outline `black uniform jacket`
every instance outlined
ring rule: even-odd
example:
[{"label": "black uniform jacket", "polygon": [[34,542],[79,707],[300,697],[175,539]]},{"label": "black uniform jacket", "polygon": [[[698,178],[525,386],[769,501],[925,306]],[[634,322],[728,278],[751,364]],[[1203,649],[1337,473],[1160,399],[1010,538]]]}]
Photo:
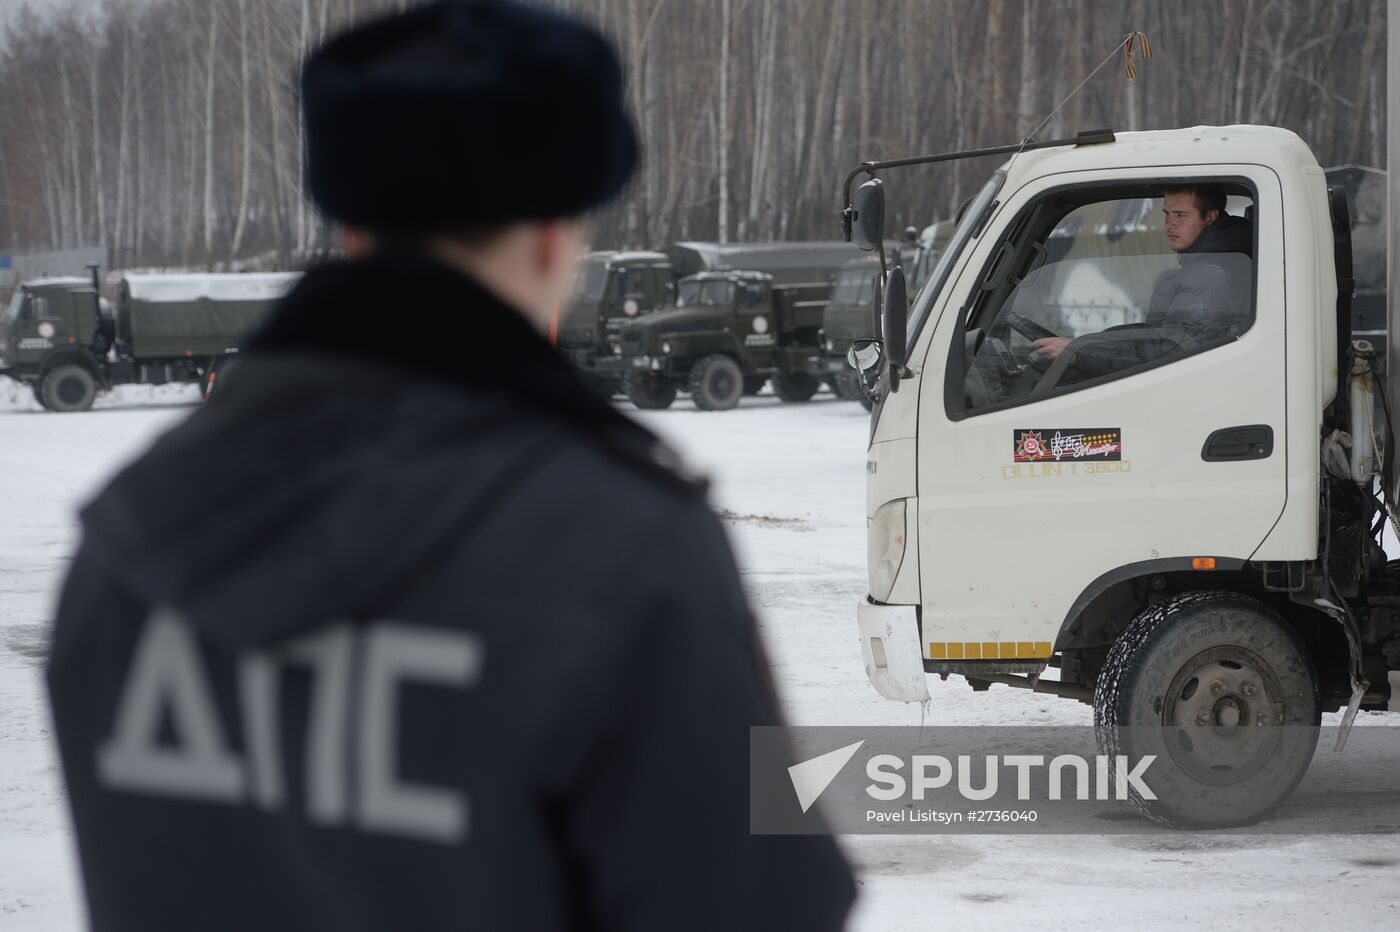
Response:
[{"label": "black uniform jacket", "polygon": [[310,271],[199,411],[123,472],[83,513],[84,537],[61,599],[48,674],[93,926],[99,929],[826,929],[840,926],[853,898],[853,880],[831,838],[749,836],[748,726],[777,723],[779,715],[727,541],[703,494],[653,435],[594,396],[522,318],[469,279],[420,255],[396,252]]}]

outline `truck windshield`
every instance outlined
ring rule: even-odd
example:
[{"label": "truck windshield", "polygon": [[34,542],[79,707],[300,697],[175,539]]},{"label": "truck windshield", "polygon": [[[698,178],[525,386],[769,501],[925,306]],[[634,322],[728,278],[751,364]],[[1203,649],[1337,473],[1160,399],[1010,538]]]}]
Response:
[{"label": "truck windshield", "polygon": [[831,303],[847,306],[870,306],[873,301],[873,288],[876,275],[876,268],[846,269],[839,274],[831,296]]},{"label": "truck windshield", "polygon": [[581,302],[595,302],[601,299],[604,293],[608,277],[608,268],[605,262],[595,261],[586,264],[580,268],[573,296],[574,301]]},{"label": "truck windshield", "polygon": [[914,343],[935,299],[943,287],[953,265],[975,231],[981,227],[995,202],[995,198],[1005,178],[1005,172],[997,170],[971,202],[937,263],[914,302],[908,325],[908,339],[910,347]]},{"label": "truck windshield", "polygon": [[681,307],[692,306],[727,306],[733,304],[733,283],[726,280],[701,280],[697,281],[681,281],[677,306]]},{"label": "truck windshield", "polygon": [[24,292],[23,288],[16,288],[8,305],[0,318],[0,324],[7,326],[11,324],[18,319],[23,300]]}]

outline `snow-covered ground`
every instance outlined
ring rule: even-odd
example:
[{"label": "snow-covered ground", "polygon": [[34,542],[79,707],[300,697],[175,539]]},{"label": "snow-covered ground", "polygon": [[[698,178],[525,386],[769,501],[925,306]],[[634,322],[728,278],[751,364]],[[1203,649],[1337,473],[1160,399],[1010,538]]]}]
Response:
[{"label": "snow-covered ground", "polygon": [[[1296,927],[1304,924],[1365,929],[1400,928],[1400,841],[1392,834],[1280,836],[1140,835],[1086,836],[856,836],[843,842],[860,873],[861,895],[852,927],[877,931],[997,926],[1150,928],[1193,922],[1214,928]],[[727,413],[701,413],[682,400],[671,410],[641,416],[713,477],[713,502],[727,520],[791,720],[806,725],[916,725],[921,709],[881,700],[865,681],[854,628],[854,605],[866,590],[863,491],[867,416],[859,406],[822,395],[808,405],[786,406],[765,395]],[[81,899],[42,690],[42,660],[53,593],[75,540],[75,511],[112,472],[190,410],[192,389],[128,390],[87,415],[47,415],[15,384],[0,378],[0,746],[0,930],[68,930],[82,927]],[[928,724],[1089,724],[1090,712],[1084,705],[1004,688],[977,694],[958,678],[932,681]],[[1375,724],[1400,724],[1400,715],[1374,715]]]}]

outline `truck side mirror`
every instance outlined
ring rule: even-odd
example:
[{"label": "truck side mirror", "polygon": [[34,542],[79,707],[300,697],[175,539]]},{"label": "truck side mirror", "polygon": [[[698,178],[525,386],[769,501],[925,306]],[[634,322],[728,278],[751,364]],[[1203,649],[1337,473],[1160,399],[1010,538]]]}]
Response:
[{"label": "truck side mirror", "polygon": [[878,178],[867,181],[858,188],[852,200],[852,241],[862,250],[868,252],[883,248],[883,232],[885,203],[882,182]]},{"label": "truck side mirror", "polygon": [[848,350],[846,358],[848,366],[855,371],[863,373],[870,371],[879,365],[882,357],[881,346],[878,340],[863,338],[853,342]]},{"label": "truck side mirror", "polygon": [[907,332],[907,296],[904,272],[897,264],[889,271],[884,291],[882,309],[882,331],[885,355],[890,365],[890,391],[897,391],[898,382],[905,363]]}]

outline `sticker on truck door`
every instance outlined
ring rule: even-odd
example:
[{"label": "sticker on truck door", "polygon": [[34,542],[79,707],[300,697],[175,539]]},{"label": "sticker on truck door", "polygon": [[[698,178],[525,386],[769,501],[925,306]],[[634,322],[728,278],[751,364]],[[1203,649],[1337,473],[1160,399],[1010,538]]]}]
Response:
[{"label": "sticker on truck door", "polygon": [[1101,460],[1106,461],[1118,461],[1122,459],[1123,448],[1121,430],[1117,428],[1060,428],[1056,429],[1018,429],[1014,430],[1013,462],[1019,463],[1049,461],[1053,462]]}]

